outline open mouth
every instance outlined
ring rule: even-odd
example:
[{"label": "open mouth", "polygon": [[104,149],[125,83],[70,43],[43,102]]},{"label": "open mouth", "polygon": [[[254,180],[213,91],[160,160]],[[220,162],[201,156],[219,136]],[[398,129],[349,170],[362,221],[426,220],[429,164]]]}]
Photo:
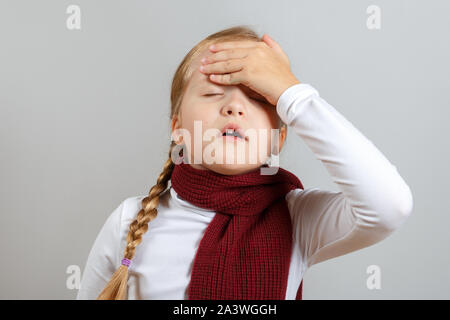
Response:
[{"label": "open mouth", "polygon": [[245,133],[241,126],[235,123],[229,123],[225,125],[221,131],[221,135],[224,139],[233,141],[239,139],[241,139],[245,141],[248,141],[248,137]]},{"label": "open mouth", "polygon": [[243,136],[240,132],[233,129],[226,129],[226,131],[222,133],[222,137],[227,140],[234,141],[239,140],[248,141],[248,137],[247,136]]},{"label": "open mouth", "polygon": [[242,137],[242,136],[239,132],[232,129],[228,129],[221,135],[223,136],[238,137],[236,138],[244,139],[244,137]]}]

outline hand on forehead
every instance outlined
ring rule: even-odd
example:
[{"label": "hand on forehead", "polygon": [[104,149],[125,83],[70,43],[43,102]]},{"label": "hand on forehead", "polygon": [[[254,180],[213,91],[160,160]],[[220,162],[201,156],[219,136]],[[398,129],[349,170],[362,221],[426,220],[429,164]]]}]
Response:
[{"label": "hand on forehead", "polygon": [[207,49],[206,49],[199,55],[195,61],[194,66],[195,74],[200,78],[198,79],[202,81],[206,80],[208,82],[217,86],[224,86],[222,87],[231,86],[236,86],[240,88],[244,93],[251,97],[262,100],[263,101],[267,101],[264,97],[257,92],[246,86],[242,84],[232,85],[225,85],[219,84],[214,82],[209,79],[208,75],[206,75],[197,70],[200,65],[200,60],[205,57],[213,55],[214,53]]}]

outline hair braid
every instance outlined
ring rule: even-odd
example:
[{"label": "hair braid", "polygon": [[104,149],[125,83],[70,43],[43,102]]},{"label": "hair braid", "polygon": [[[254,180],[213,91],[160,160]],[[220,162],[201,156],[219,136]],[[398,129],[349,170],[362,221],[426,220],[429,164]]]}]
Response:
[{"label": "hair braid", "polygon": [[[127,244],[125,248],[124,257],[130,260],[134,257],[137,245],[142,241],[142,236],[148,231],[148,223],[156,217],[160,194],[164,192],[167,188],[168,182],[170,179],[175,165],[171,157],[172,151],[176,144],[172,142],[169,152],[169,158],[165,163],[162,171],[157,180],[157,183],[149,190],[149,195],[142,200],[142,208],[137,215],[136,219],[130,224],[129,231],[127,237]],[[128,267],[122,264],[113,275],[109,282],[97,298],[97,300],[122,300],[126,299],[127,291],[128,271]]]}]

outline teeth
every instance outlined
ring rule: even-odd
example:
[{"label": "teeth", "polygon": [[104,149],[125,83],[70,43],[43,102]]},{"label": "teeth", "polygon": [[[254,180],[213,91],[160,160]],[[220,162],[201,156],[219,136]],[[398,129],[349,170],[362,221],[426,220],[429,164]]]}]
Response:
[{"label": "teeth", "polygon": [[240,138],[242,138],[242,137],[238,132],[231,129],[227,129],[226,132],[223,133],[223,136],[236,136]]}]

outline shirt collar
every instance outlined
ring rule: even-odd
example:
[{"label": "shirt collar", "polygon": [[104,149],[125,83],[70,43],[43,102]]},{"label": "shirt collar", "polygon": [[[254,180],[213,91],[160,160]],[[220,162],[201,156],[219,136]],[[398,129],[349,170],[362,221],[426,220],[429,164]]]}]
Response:
[{"label": "shirt collar", "polygon": [[172,186],[170,186],[170,188],[171,202],[178,206],[179,207],[198,213],[205,215],[210,216],[215,214],[215,210],[201,208],[201,207],[196,206],[189,202],[179,197],[179,196]]}]

